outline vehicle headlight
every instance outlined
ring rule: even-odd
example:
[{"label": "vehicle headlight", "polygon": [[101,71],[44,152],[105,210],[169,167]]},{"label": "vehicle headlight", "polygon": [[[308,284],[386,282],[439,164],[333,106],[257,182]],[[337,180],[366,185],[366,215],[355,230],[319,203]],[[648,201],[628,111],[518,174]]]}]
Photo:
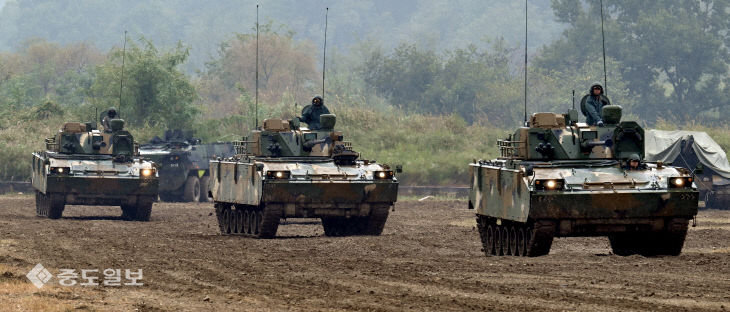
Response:
[{"label": "vehicle headlight", "polygon": [[564,189],[565,183],[566,182],[562,179],[539,179],[535,180],[534,185],[536,190],[560,190]]},{"label": "vehicle headlight", "polygon": [[374,179],[392,179],[394,175],[394,172],[391,170],[386,170],[382,171],[374,171],[373,174]]},{"label": "vehicle headlight", "polygon": [[52,174],[61,175],[66,175],[70,174],[70,167],[51,167],[50,169],[50,173]]},{"label": "vehicle headlight", "polygon": [[270,179],[289,179],[291,175],[291,172],[287,170],[278,170],[276,171],[267,171],[266,173],[266,177]]},{"label": "vehicle headlight", "polygon": [[669,188],[690,188],[692,187],[693,179],[692,177],[671,177],[668,184]]},{"label": "vehicle headlight", "polygon": [[155,171],[155,169],[145,168],[140,170],[140,175],[143,177],[149,177],[154,175]]}]

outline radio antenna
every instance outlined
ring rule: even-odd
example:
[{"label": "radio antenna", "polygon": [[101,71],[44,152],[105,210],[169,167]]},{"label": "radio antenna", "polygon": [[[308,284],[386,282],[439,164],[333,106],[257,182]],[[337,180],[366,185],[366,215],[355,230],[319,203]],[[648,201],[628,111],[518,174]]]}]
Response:
[{"label": "radio antenna", "polygon": [[575,109],[575,90],[572,90],[572,107],[574,111]]},{"label": "radio antenna", "polygon": [[604,17],[603,4],[603,0],[600,0],[601,23],[602,37],[602,44],[603,60],[604,82],[603,91],[604,89],[604,95],[607,95],[607,80],[606,59],[605,39],[604,26]]},{"label": "radio antenna", "polygon": [[324,39],[323,60],[322,82],[322,97],[324,101],[325,93],[325,80],[326,60],[326,52],[327,38],[328,18],[328,6],[326,9],[325,24]]},{"label": "radio antenna", "polygon": [[123,61],[121,71],[120,87],[119,96],[119,107],[117,111],[117,116],[121,118],[122,98],[123,85],[124,77],[124,69],[125,65],[126,49],[127,36],[127,32],[125,29],[124,33],[123,54]]},{"label": "radio antenna", "polygon": [[259,37],[259,5],[257,2],[256,9],[256,59],[255,82],[255,128],[258,128],[258,110],[259,76]]},{"label": "radio antenna", "polygon": [[528,30],[527,25],[528,19],[527,12],[528,8],[528,4],[527,0],[525,0],[525,36],[524,59],[524,116],[523,125],[527,126],[527,65],[528,55],[527,57]]}]

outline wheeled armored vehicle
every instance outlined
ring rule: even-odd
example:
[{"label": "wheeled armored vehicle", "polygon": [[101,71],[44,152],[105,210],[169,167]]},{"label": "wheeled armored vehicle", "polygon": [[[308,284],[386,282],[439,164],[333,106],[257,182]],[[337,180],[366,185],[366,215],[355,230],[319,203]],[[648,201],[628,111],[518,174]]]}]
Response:
[{"label": "wheeled armored vehicle", "polygon": [[394,170],[388,166],[367,160],[359,159],[359,154],[353,150],[350,142],[343,141],[343,133],[334,130],[336,119],[334,114],[325,114],[320,117],[321,130],[310,130],[299,125],[299,120],[266,119],[262,128],[250,131],[243,141],[236,144],[237,153],[235,157],[211,161],[210,193],[215,203],[215,210],[221,234],[238,234],[264,238],[275,237],[281,218],[320,218],[326,236],[359,235],[380,235],[386,222],[391,206],[396,202],[398,185]]},{"label": "wheeled armored vehicle", "polygon": [[585,236],[608,236],[613,253],[619,255],[678,255],[682,249],[689,223],[698,212],[698,196],[692,171],[688,169],[643,161],[645,136],[642,128],[634,121],[621,121],[621,106],[610,105],[603,107],[604,126],[589,126],[578,121],[577,111],[571,110],[568,114],[538,113],[532,115],[527,125],[518,129],[506,139],[497,141],[501,156],[497,159],[476,161],[470,164],[471,185],[468,206],[476,211],[478,228],[485,253],[489,255],[540,256],[549,253],[554,237]]},{"label": "wheeled armored vehicle", "polygon": [[146,159],[153,161],[157,166],[160,183],[159,190],[159,196],[162,201],[171,202],[179,201],[188,202],[207,202],[210,173],[208,164],[211,159],[231,157],[235,154],[233,144],[229,142],[202,143],[200,139],[192,137],[191,133],[178,130],[167,130],[163,138],[155,137],[149,142],[140,146],[140,155]]},{"label": "wheeled armored vehicle", "polygon": [[158,190],[158,178],[153,163],[140,159],[136,144],[132,135],[124,129],[124,120],[114,118],[110,123],[110,129],[98,130],[95,122],[84,123],[74,122],[66,122],[54,137],[46,139],[46,150],[33,153],[32,168],[32,185],[35,189],[37,215],[54,219],[61,218],[65,205],[98,205],[121,206],[123,218],[128,220],[149,221],[153,203],[156,199]]}]

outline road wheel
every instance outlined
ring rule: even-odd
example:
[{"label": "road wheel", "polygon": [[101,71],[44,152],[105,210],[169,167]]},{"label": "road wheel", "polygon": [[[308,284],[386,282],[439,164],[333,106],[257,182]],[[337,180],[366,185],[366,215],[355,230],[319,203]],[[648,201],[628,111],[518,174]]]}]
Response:
[{"label": "road wheel", "polygon": [[209,176],[203,176],[202,178],[201,176],[199,183],[200,187],[199,196],[199,201],[202,202],[208,202],[209,200],[208,194],[209,192]]},{"label": "road wheel", "polygon": [[502,226],[502,231],[501,235],[502,243],[502,255],[506,256],[510,255],[510,232],[507,226]]},{"label": "road wheel", "polygon": [[514,256],[518,256],[517,245],[517,240],[518,240],[517,236],[517,232],[514,226],[512,226],[509,231],[510,235],[509,234],[510,250],[510,254],[508,255]]},{"label": "road wheel", "polygon": [[200,180],[195,176],[189,176],[185,182],[184,189],[183,198],[185,202],[197,202],[200,197]]},{"label": "road wheel", "polygon": [[496,253],[494,252],[495,244],[495,238],[494,229],[492,225],[488,225],[485,231],[485,240],[483,243],[484,247],[484,251],[487,256],[492,256]]},{"label": "road wheel", "polygon": [[496,256],[501,256],[503,247],[502,246],[502,235],[501,226],[497,225],[494,228],[494,253],[492,253]]},{"label": "road wheel", "polygon": [[517,240],[516,244],[517,244],[516,248],[517,248],[516,256],[525,256],[525,247],[526,249],[525,240],[525,231],[524,227],[520,227],[517,231]]}]

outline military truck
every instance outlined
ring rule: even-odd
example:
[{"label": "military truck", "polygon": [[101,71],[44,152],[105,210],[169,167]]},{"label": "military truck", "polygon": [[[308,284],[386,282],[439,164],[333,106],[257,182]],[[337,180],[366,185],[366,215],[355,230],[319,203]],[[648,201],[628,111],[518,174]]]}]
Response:
[{"label": "military truck", "polygon": [[152,162],[142,160],[139,156],[137,146],[132,135],[124,129],[124,120],[114,119],[109,122],[110,128],[103,131],[97,129],[95,122],[84,123],[74,122],[66,122],[55,136],[45,140],[46,150],[32,153],[32,186],[36,189],[36,215],[53,219],[61,218],[65,205],[98,205],[121,206],[123,218],[129,220],[146,221],[150,219],[152,206],[157,196],[158,186],[157,172]]},{"label": "military truck", "polygon": [[621,121],[621,106],[611,105],[603,107],[604,127],[590,126],[578,121],[576,109],[567,114],[541,113],[533,114],[527,125],[518,129],[506,139],[497,142],[501,155],[498,159],[476,161],[470,164],[470,190],[468,207],[476,210],[477,223],[484,252],[488,255],[539,256],[548,254],[554,237],[585,236],[608,236],[613,253],[619,255],[678,255],[682,249],[689,222],[697,213],[699,196],[690,170],[657,163],[643,162],[645,133],[638,123],[631,121]]},{"label": "military truck", "polygon": [[398,182],[395,173],[401,170],[371,160],[359,159],[359,153],[353,151],[351,142],[344,141],[342,132],[334,130],[336,115],[325,114],[320,117],[321,129],[313,130],[300,126],[298,117],[291,120],[275,119],[265,119],[262,128],[250,131],[244,139],[236,144],[237,156],[210,161],[211,181],[210,192],[213,199],[220,232],[224,234],[237,234],[263,238],[269,238],[276,235],[281,218],[320,218],[326,236],[359,235],[381,235],[391,207],[397,199]]},{"label": "military truck", "polygon": [[200,139],[193,137],[191,132],[178,130],[166,130],[163,138],[155,137],[148,143],[140,146],[140,153],[144,158],[154,161],[157,167],[160,181],[159,196],[162,201],[171,202],[177,201],[192,202],[208,202],[209,170],[209,161],[220,157],[225,158],[235,155],[232,142],[220,142],[203,144]]}]

